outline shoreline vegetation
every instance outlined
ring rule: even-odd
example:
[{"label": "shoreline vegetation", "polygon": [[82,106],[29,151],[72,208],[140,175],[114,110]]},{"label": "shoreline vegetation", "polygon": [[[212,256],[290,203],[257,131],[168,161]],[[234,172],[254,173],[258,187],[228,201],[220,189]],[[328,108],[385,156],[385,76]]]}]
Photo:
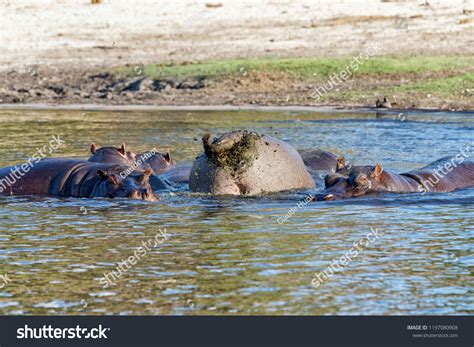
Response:
[{"label": "shoreline vegetation", "polygon": [[4,85],[0,92],[0,104],[26,104],[30,103],[124,105],[128,104],[169,105],[214,105],[315,106],[374,107],[377,99],[388,98],[393,108],[400,109],[418,108],[460,111],[474,110],[474,56],[420,56],[412,55],[397,57],[375,56],[364,61],[350,77],[315,97],[317,90],[344,70],[354,57],[286,58],[263,58],[212,60],[200,62],[191,61],[178,63],[138,64],[126,64],[105,69],[92,68],[60,69],[50,70],[46,67],[33,67],[19,71],[13,70],[0,74],[0,82]]}]

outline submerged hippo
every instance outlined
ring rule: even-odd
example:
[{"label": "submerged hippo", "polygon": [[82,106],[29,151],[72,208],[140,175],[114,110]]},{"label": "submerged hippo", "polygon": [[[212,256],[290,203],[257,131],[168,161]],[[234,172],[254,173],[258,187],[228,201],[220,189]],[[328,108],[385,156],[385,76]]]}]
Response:
[{"label": "submerged hippo", "polygon": [[176,168],[176,164],[175,160],[171,158],[170,154],[167,152],[163,154],[156,151],[152,149],[151,151],[140,154],[137,155],[137,159],[142,161],[149,165],[149,166],[153,171],[156,175],[166,173]]},{"label": "submerged hippo", "polygon": [[49,158],[40,161],[30,166],[13,166],[0,169],[0,194],[11,195],[50,195],[55,196],[89,198],[99,197],[112,198],[119,197],[152,201],[157,201],[157,198],[151,189],[149,182],[151,170],[144,171],[136,170],[124,177],[121,173],[129,167],[125,166],[91,162],[83,160],[60,158]]},{"label": "submerged hippo", "polygon": [[120,148],[112,147],[103,147],[99,148],[94,142],[90,149],[92,155],[89,159],[89,161],[96,162],[114,164],[119,164],[137,167],[143,169],[151,168],[156,175],[165,173],[175,168],[176,164],[175,160],[171,158],[170,154],[168,152],[163,154],[158,152],[154,149],[150,151],[141,154],[137,154],[131,151],[126,151],[124,143]]},{"label": "submerged hippo", "polygon": [[[153,174],[150,177],[150,184],[153,190],[176,190],[175,183],[182,183],[173,181],[176,166],[176,162],[171,157],[169,153],[162,154],[154,150],[140,154],[135,154],[134,152],[125,150],[125,143],[120,148],[112,147],[104,147],[98,148],[97,144],[92,144],[90,150],[92,155],[88,161],[112,164],[124,165],[130,167],[124,172],[127,173],[137,168],[143,170],[151,169]],[[160,176],[165,173],[169,173],[168,177]],[[189,171],[186,173],[189,178]]]},{"label": "submerged hippo", "polygon": [[457,189],[466,188],[474,186],[474,162],[470,161],[465,161],[458,156],[454,157],[445,157],[422,168],[405,173],[399,174],[383,169],[382,165],[378,164],[374,166],[346,166],[342,167],[333,174],[325,177],[326,190],[315,198],[318,200],[332,200],[356,197],[378,192],[395,192],[400,193],[417,192],[421,193],[428,192],[449,192]]},{"label": "submerged hippo", "polygon": [[238,195],[254,195],[287,190],[312,188],[316,185],[306,168],[301,157],[295,149],[285,142],[269,136],[257,134],[253,132],[240,130],[225,134],[216,139],[212,140],[210,134],[204,135],[203,140],[204,153],[197,157],[192,167],[189,179],[189,185],[191,190],[204,193]]},{"label": "submerged hippo", "polygon": [[336,165],[332,170],[334,174],[329,174],[324,177],[325,186],[328,187],[332,186],[339,178],[344,177],[346,178],[349,177],[351,171],[355,170],[358,171],[369,171],[374,167],[370,166],[359,166],[347,165],[344,157],[342,155],[336,159]]},{"label": "submerged hippo", "polygon": [[133,152],[125,150],[125,143],[120,148],[112,147],[106,147],[98,148],[97,144],[93,143],[91,146],[90,151],[92,155],[89,159],[89,161],[94,162],[112,164],[130,165],[132,163],[136,160],[136,154]]},{"label": "submerged hippo", "polygon": [[302,158],[304,163],[309,169],[314,170],[330,171],[335,169],[337,165],[338,161],[338,157],[332,153],[319,149],[314,149],[310,150],[300,150],[299,152]]}]

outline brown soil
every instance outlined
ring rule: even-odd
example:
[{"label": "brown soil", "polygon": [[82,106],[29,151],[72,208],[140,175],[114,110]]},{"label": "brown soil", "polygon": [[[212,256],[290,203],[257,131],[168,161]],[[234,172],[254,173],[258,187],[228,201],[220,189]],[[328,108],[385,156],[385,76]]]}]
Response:
[{"label": "brown soil", "polygon": [[[386,56],[435,55],[470,55],[474,53],[472,4],[465,0],[423,2],[414,0],[394,1],[369,0],[362,2],[346,0],[301,0],[297,2],[272,1],[255,3],[224,0],[214,3],[186,0],[166,3],[149,0],[138,1],[131,6],[129,2],[104,0],[98,5],[91,5],[91,0],[79,0],[66,6],[62,1],[52,2],[46,6],[34,0],[7,1],[0,8],[2,21],[0,61],[0,103],[107,104],[200,105],[249,105],[317,105],[312,97],[313,89],[320,81],[303,81],[285,74],[258,72],[228,77],[220,80],[194,80],[182,81],[127,78],[101,72],[118,65],[160,63],[176,63],[254,57],[346,57],[358,54],[364,50],[368,42],[379,42]],[[347,106],[373,106],[376,99],[385,96],[383,89],[416,80],[417,76],[396,75],[361,76],[342,85],[340,91],[352,92],[351,97],[338,93],[328,94],[320,103]],[[400,107],[474,109],[472,93],[463,97],[402,93],[387,96]]]},{"label": "brown soil", "polygon": [[[413,80],[446,77],[450,76],[449,72],[433,72],[418,76],[407,74],[359,75],[338,86],[337,92],[327,94],[318,104],[313,97],[314,90],[322,81],[300,79],[281,72],[250,72],[246,75],[238,74],[219,79],[190,79],[186,80],[154,79],[140,77],[126,77],[112,73],[90,72],[81,69],[68,71],[67,75],[56,72],[45,71],[41,68],[31,73],[24,73],[13,71],[0,75],[0,103],[7,104],[41,103],[58,104],[94,104],[113,105],[134,104],[167,105],[301,105],[315,106],[320,105],[366,106],[370,107],[375,106],[375,101],[387,96],[395,108],[431,108],[451,110],[474,110],[474,98],[467,93],[466,97],[430,95],[425,93],[403,92],[385,95],[383,91],[389,88],[400,86]],[[355,93],[350,98],[346,93]]]}]

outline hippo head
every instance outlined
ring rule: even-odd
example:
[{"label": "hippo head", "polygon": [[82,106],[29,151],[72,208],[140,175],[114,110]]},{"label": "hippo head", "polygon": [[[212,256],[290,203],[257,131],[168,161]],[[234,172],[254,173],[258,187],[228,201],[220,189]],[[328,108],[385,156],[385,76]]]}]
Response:
[{"label": "hippo head", "polygon": [[325,176],[324,179],[326,189],[327,188],[331,187],[341,178],[348,178],[352,170],[369,170],[371,166],[359,166],[347,165],[344,156],[339,156],[336,161],[336,166],[333,170],[333,173]]},{"label": "hippo head", "polygon": [[126,151],[124,143],[120,148],[112,147],[105,147],[99,148],[94,142],[90,149],[92,155],[89,159],[89,161],[94,162],[117,164],[129,165],[133,163],[136,159],[136,154],[131,151]]},{"label": "hippo head", "polygon": [[149,179],[152,172],[151,170],[139,171],[134,171],[126,175],[128,167],[116,166],[108,170],[97,170],[97,174],[100,180],[100,195],[111,198],[125,198],[152,201],[158,201],[158,199],[151,189]]},{"label": "hippo head", "polygon": [[342,166],[334,173],[326,176],[324,180],[326,189],[320,194],[316,196],[316,200],[322,201],[323,200],[335,200],[361,196],[376,191],[383,186],[382,179],[383,170],[382,165],[378,164],[374,166]]},{"label": "hippo head", "polygon": [[137,155],[137,158],[140,159],[140,163],[142,163],[142,167],[148,167],[152,169],[155,174],[159,175],[167,172],[176,167],[176,163],[174,159],[173,160],[168,152],[163,154],[156,151],[157,150],[152,150],[147,152]]}]

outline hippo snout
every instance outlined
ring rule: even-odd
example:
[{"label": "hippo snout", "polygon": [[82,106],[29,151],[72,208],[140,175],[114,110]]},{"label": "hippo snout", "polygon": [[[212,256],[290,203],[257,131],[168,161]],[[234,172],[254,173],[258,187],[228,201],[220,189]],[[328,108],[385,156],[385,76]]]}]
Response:
[{"label": "hippo snout", "polygon": [[157,196],[152,192],[146,189],[142,189],[144,190],[132,190],[128,198],[133,199],[151,201],[157,201],[159,200]]},{"label": "hippo snout", "polygon": [[325,201],[332,200],[333,198],[333,194],[319,194],[315,196],[315,201]]},{"label": "hippo snout", "polygon": [[335,198],[334,194],[325,194],[322,198],[323,200],[328,201],[334,200],[334,196]]},{"label": "hippo snout", "polygon": [[344,199],[344,197],[345,196],[334,193],[323,193],[315,196],[315,200],[318,201],[330,201]]},{"label": "hippo snout", "polygon": [[159,201],[159,199],[157,195],[153,193],[146,192],[146,193],[142,195],[143,200],[157,202],[155,201]]},{"label": "hippo snout", "polygon": [[141,194],[141,198],[144,200],[149,201],[157,201],[159,200],[158,196],[151,191],[147,190],[143,190]]}]

